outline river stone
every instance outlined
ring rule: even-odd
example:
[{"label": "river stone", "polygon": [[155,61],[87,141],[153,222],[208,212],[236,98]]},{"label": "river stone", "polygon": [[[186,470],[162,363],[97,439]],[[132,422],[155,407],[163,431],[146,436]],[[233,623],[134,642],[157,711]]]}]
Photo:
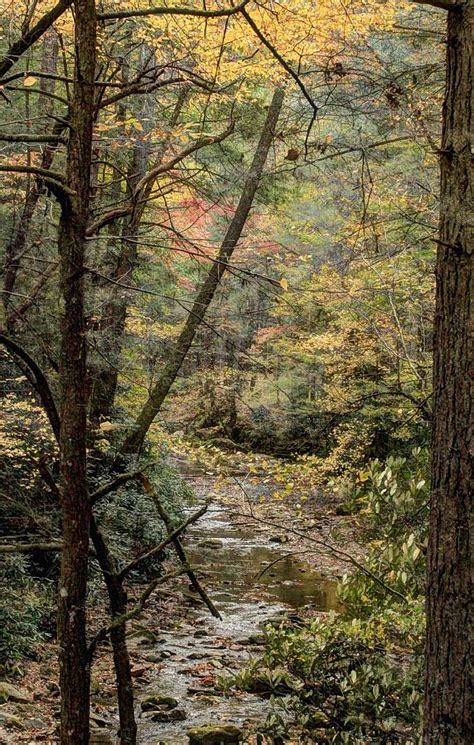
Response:
[{"label": "river stone", "polygon": [[20,719],[14,715],[4,711],[0,711],[0,725],[3,725],[5,727],[13,727],[19,729],[25,729],[24,725]]},{"label": "river stone", "polygon": [[208,658],[213,656],[211,652],[206,652],[202,651],[204,652],[193,652],[188,655],[187,654],[187,659],[194,660],[199,660]]},{"label": "river stone", "polygon": [[96,713],[92,711],[91,710],[89,717],[91,725],[93,725],[100,728],[106,727],[109,723],[103,717]]},{"label": "river stone", "polygon": [[288,541],[288,539],[286,536],[278,535],[271,535],[268,540],[271,542],[280,544],[284,543]]},{"label": "river stone", "polygon": [[27,719],[25,723],[28,727],[29,728],[38,729],[42,729],[48,727],[48,723],[38,718],[30,718],[32,719]]},{"label": "river stone", "polygon": [[27,692],[16,687],[5,681],[0,681],[0,703],[4,703],[10,701],[21,703],[31,703],[32,699],[31,695]]},{"label": "river stone", "polygon": [[151,714],[150,719],[155,722],[166,723],[180,721],[184,721],[186,718],[186,714],[184,710],[178,709],[174,709],[170,711],[155,711]]},{"label": "river stone", "polygon": [[223,547],[223,541],[219,539],[215,538],[208,538],[199,542],[197,545],[202,548],[207,548],[218,549]]},{"label": "river stone", "polygon": [[161,662],[164,658],[163,654],[160,652],[156,653],[151,653],[146,655],[145,659],[149,662],[153,663],[157,663]]},{"label": "river stone", "polygon": [[91,730],[89,740],[89,745],[115,745],[116,740],[111,734],[104,732],[100,730]]},{"label": "river stone", "polygon": [[242,732],[236,725],[226,725],[207,724],[193,728],[187,731],[190,745],[233,745],[242,742]]},{"label": "river stone", "polygon": [[141,706],[142,711],[154,711],[158,709],[163,710],[168,710],[174,709],[178,706],[178,702],[175,698],[159,694],[151,694],[142,699]]},{"label": "river stone", "polygon": [[148,629],[140,628],[130,631],[126,636],[131,640],[137,645],[142,646],[150,644],[156,643],[156,635]]}]

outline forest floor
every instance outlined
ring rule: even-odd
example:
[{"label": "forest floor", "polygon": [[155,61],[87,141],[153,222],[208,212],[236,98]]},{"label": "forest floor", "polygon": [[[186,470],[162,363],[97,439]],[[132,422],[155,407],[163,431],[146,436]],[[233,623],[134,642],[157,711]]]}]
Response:
[{"label": "forest floor", "polygon": [[[137,707],[140,743],[188,743],[187,729],[207,722],[238,724],[245,739],[256,723],[265,719],[269,703],[260,696],[222,689],[222,680],[240,673],[262,650],[262,626],[266,621],[291,616],[320,616],[339,608],[335,592],[335,580],[352,567],[347,557],[362,558],[362,549],[356,542],[353,518],[340,516],[336,499],[318,494],[307,495],[303,502],[296,494],[283,500],[274,497],[277,486],[268,476],[233,473],[217,477],[180,463],[180,469],[192,489],[197,504],[211,500],[207,513],[189,532],[184,542],[188,557],[223,616],[223,621],[213,619],[192,591],[187,578],[180,578],[153,596],[140,618],[130,623],[129,644],[138,702],[150,695],[175,699],[170,710],[160,714]],[[56,743],[59,706],[55,644],[46,642],[37,652],[37,659],[24,661],[13,684],[19,688],[25,700],[5,703],[0,708],[6,726],[0,730],[0,743]],[[91,745],[113,745],[118,722],[115,698],[115,685],[110,646],[104,643],[97,652],[92,673]],[[99,629],[107,615],[105,597],[90,610],[90,628]],[[140,586],[129,587],[130,599],[140,594]],[[171,555],[166,564],[175,566]]]}]

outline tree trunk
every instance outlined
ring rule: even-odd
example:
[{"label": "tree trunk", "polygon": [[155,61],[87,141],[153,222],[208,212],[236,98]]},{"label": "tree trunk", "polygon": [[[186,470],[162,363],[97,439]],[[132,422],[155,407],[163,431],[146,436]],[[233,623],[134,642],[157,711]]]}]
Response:
[{"label": "tree trunk", "polygon": [[[116,285],[111,291],[111,298],[106,307],[102,324],[106,327],[105,351],[104,355],[110,364],[96,371],[91,396],[89,411],[90,420],[96,424],[110,417],[116,394],[120,359],[123,343],[123,337],[131,293]],[[153,178],[147,185],[140,201],[136,206],[132,215],[124,220],[121,237],[122,249],[113,274],[113,278],[116,282],[123,283],[130,279],[137,264],[138,239],[141,223],[148,199],[152,193],[155,183]],[[147,141],[137,143],[131,158],[128,182],[131,191],[145,174],[147,169],[148,149]],[[153,168],[160,165],[170,143],[174,128],[177,123],[188,94],[187,88],[183,88],[179,94],[169,125],[169,131],[156,157]]]},{"label": "tree trunk", "polygon": [[[120,745],[135,745],[136,741],[137,729],[134,712],[134,696],[130,660],[126,640],[126,623],[112,628],[110,634],[113,652],[117,686],[117,695],[120,723],[120,732],[119,737]],[[120,576],[117,564],[113,556],[108,549],[93,517],[91,523],[91,536],[108,591],[112,619],[125,615],[127,611],[127,594],[123,586],[123,580]]]},{"label": "tree trunk", "polygon": [[189,350],[200,325],[213,298],[239,240],[247,219],[260,181],[276,128],[283,100],[284,94],[281,89],[277,89],[274,94],[253,160],[245,182],[240,200],[217,257],[200,289],[173,351],[170,359],[149,395],[133,427],[126,438],[121,449],[122,454],[139,452],[148,430],[159,411],[174,381]]},{"label": "tree trunk", "polygon": [[61,745],[87,745],[89,738],[89,669],[86,639],[86,604],[89,534],[91,512],[87,489],[86,456],[86,333],[84,315],[84,269],[85,235],[88,214],[94,96],[94,84],[96,53],[96,13],[94,0],[75,0],[75,82],[71,105],[71,126],[67,166],[67,184],[74,193],[69,204],[63,204],[58,238],[63,306],[59,379],[61,386],[60,473],[63,543],[58,599],[58,632],[61,700]]},{"label": "tree trunk", "polygon": [[434,392],[432,482],[427,578],[427,630],[424,743],[440,745],[466,745],[474,742],[474,704],[472,692],[472,646],[474,635],[472,624],[472,455],[473,445],[472,390],[474,273],[473,268],[473,184],[470,141],[472,120],[472,43],[474,19],[474,1],[469,1],[448,12],[447,75],[441,155],[440,234],[436,267],[437,286],[434,337]]}]

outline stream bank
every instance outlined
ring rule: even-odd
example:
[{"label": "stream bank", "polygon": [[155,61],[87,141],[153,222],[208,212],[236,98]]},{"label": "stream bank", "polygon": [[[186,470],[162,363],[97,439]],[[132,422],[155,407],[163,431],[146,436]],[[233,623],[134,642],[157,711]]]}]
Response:
[{"label": "stream bank", "polygon": [[[219,685],[220,679],[234,676],[262,653],[262,626],[269,620],[296,616],[313,617],[338,608],[335,590],[337,577],[346,567],[337,559],[301,538],[306,532],[323,540],[334,530],[347,531],[346,549],[358,551],[351,541],[351,527],[336,513],[334,501],[317,496],[307,502],[304,516],[294,505],[275,501],[273,497],[275,486],[267,477],[246,479],[245,475],[224,479],[178,465],[196,496],[191,512],[204,502],[212,500],[205,515],[189,529],[183,541],[190,562],[221,613],[222,620],[215,619],[191,590],[187,578],[178,579],[153,596],[141,616],[130,623],[128,639],[136,696],[139,745],[176,745],[189,743],[188,731],[205,724],[235,726],[248,743],[247,733],[265,720],[270,705],[266,697],[232,690],[227,696]],[[6,717],[14,716],[19,725],[0,721],[0,744],[11,745],[19,743],[57,743],[58,688],[55,644],[45,643],[37,658],[26,663],[19,684],[30,698],[24,702],[8,702],[2,706]],[[91,690],[91,745],[116,745],[118,726],[115,681],[110,647],[104,644],[99,648],[92,673]],[[102,606],[91,606],[90,614],[93,627],[101,627],[106,609]],[[141,589],[130,587],[130,600]],[[177,568],[172,555],[167,564]]]}]

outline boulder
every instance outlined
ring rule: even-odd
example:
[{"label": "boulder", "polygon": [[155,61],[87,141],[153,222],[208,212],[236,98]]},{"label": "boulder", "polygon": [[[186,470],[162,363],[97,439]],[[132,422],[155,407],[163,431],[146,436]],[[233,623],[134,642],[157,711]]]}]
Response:
[{"label": "boulder", "polygon": [[205,724],[191,729],[186,732],[190,745],[234,745],[243,741],[241,729],[234,725],[229,725]]},{"label": "boulder", "polygon": [[89,745],[114,745],[117,741],[115,737],[108,733],[100,730],[91,730],[89,740]]},{"label": "boulder", "polygon": [[28,692],[18,688],[5,681],[0,681],[0,704],[5,702],[10,701],[21,703],[32,703],[32,696]]}]

